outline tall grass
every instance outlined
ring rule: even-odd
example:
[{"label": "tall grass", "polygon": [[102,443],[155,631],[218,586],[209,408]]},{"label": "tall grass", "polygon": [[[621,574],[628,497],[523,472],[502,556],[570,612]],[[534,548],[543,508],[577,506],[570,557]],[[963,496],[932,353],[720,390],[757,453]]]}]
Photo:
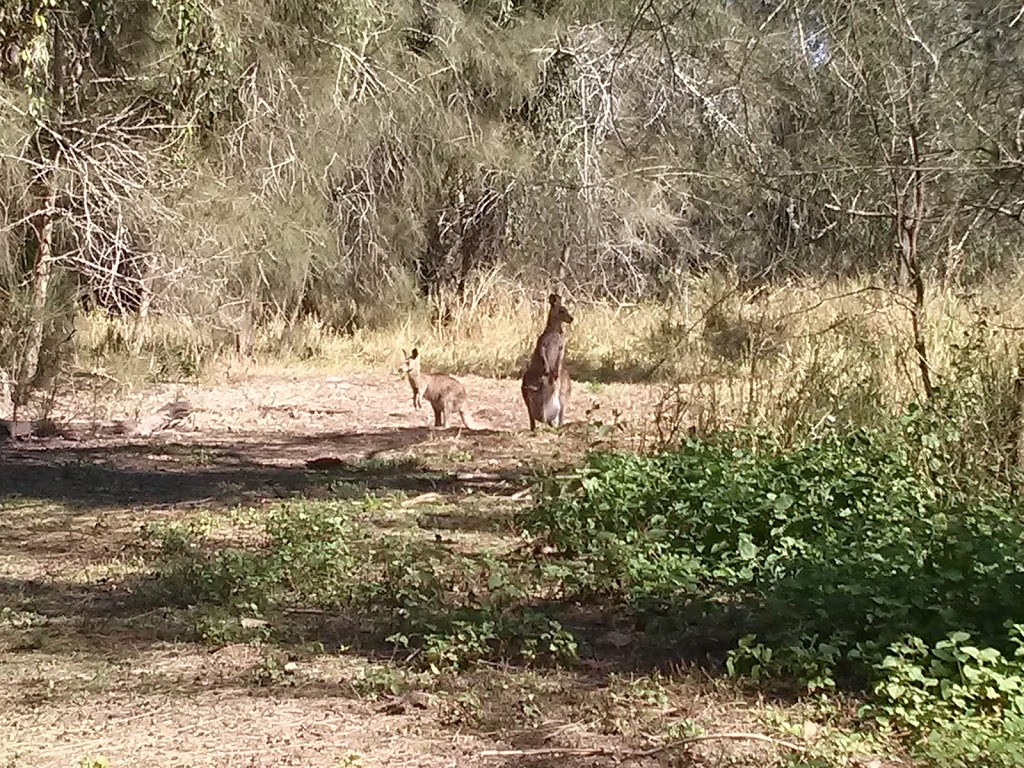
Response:
[{"label": "tall grass", "polygon": [[[826,420],[865,425],[922,397],[919,371],[911,340],[906,299],[869,279],[825,282],[796,281],[756,295],[738,290],[729,275],[711,275],[693,281],[675,302],[618,304],[567,295],[575,320],[568,332],[568,361],[575,380],[651,384],[663,389],[662,407],[656,415],[666,438],[692,426],[710,430],[741,424],[774,427],[793,434]],[[446,293],[399,308],[382,324],[341,334],[312,316],[291,322],[281,317],[253,327],[251,366],[263,369],[302,367],[310,371],[394,370],[405,351],[418,346],[429,369],[491,377],[518,377],[545,320],[544,293],[530,293],[499,269],[471,282],[462,296]],[[991,418],[1010,429],[1024,309],[1019,302],[1022,286],[1020,281],[985,288],[970,295],[939,289],[929,292],[926,309],[929,363],[942,393],[968,389],[974,408],[994,408]],[[79,364],[102,366],[119,376],[161,378],[210,376],[238,361],[233,333],[227,327],[156,317],[143,321],[126,321],[93,314],[79,319]],[[984,418],[972,428],[984,432]]]}]

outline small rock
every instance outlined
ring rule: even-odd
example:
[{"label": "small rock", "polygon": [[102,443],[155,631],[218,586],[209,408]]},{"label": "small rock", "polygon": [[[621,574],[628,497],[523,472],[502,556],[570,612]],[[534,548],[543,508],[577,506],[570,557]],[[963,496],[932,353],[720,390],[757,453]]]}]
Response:
[{"label": "small rock", "polygon": [[811,741],[816,740],[820,732],[820,727],[817,723],[808,720],[803,722],[801,730],[802,738],[807,741]]},{"label": "small rock", "polygon": [[306,467],[312,470],[322,470],[338,468],[347,466],[347,462],[339,458],[331,456],[326,456],[307,460]]}]

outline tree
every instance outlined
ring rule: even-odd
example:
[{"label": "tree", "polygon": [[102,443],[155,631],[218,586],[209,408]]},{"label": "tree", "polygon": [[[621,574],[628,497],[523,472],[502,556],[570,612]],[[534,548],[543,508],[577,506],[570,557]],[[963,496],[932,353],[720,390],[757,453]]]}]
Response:
[{"label": "tree", "polygon": [[[907,291],[914,346],[926,395],[934,391],[924,335],[925,282],[933,275],[953,281],[986,273],[1022,242],[1024,206],[1024,85],[1017,74],[1024,69],[1024,20],[1018,3],[956,0],[829,0],[726,2],[694,0],[682,3],[656,2],[639,5],[626,47],[658,49],[664,66],[658,83],[675,94],[674,108],[656,124],[670,136],[685,164],[675,170],[680,192],[691,201],[690,227],[698,232],[705,248],[740,266],[747,279],[762,280],[780,274],[888,269],[900,291]],[[972,264],[961,256],[969,250],[978,256]]]},{"label": "tree", "polygon": [[[25,139],[16,162],[25,181],[24,244],[27,295],[15,364],[14,404],[23,406],[42,371],[41,351],[55,316],[74,313],[73,291],[61,291],[59,308],[53,294],[54,281],[62,277],[74,278],[82,294],[116,314],[147,313],[154,276],[150,234],[156,221],[167,223],[177,217],[160,196],[179,187],[181,172],[168,159],[195,118],[195,112],[177,124],[168,105],[181,98],[199,100],[209,95],[200,75],[179,76],[178,61],[194,67],[194,51],[181,36],[170,38],[175,53],[153,79],[135,76],[131,70],[145,57],[138,40],[149,33],[154,12],[165,25],[169,16],[154,10],[157,6],[90,0],[9,0],[0,7],[0,43],[18,52],[17,64],[5,72],[7,83],[22,90],[27,106],[24,117]],[[180,17],[192,6],[184,2]]]},{"label": "tree", "polygon": [[32,167],[30,189],[33,209],[29,215],[33,240],[31,272],[31,295],[27,325],[12,398],[16,407],[26,403],[32,382],[37,375],[46,319],[46,308],[53,271],[53,230],[57,204],[57,187],[54,180],[59,160],[59,139],[63,123],[65,88],[65,62],[64,21],[62,12],[52,0],[43,0],[23,9],[23,15],[31,15],[32,23],[27,37],[25,77],[31,95],[30,112],[36,125],[28,153]]}]

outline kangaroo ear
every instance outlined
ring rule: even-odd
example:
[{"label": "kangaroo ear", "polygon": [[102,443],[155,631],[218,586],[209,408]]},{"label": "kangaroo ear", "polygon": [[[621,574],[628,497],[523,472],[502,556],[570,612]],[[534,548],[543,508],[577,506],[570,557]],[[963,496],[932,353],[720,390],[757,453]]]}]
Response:
[{"label": "kangaroo ear", "polygon": [[418,350],[417,348],[413,348],[412,353],[411,351],[410,358],[415,360],[418,356]]},{"label": "kangaroo ear", "polygon": [[554,306],[560,303],[560,296],[556,293],[550,293],[548,300],[551,305]]}]

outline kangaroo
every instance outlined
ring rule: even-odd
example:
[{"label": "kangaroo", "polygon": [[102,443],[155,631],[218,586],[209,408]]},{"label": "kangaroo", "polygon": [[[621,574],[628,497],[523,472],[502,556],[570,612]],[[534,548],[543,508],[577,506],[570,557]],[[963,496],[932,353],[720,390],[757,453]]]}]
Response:
[{"label": "kangaroo", "polygon": [[528,411],[531,432],[535,430],[537,422],[561,427],[564,420],[565,410],[571,391],[571,379],[564,365],[565,339],[563,324],[573,323],[573,317],[565,307],[557,293],[552,293],[549,297],[550,308],[545,329],[537,340],[530,362],[523,376],[521,392]]},{"label": "kangaroo", "polygon": [[424,399],[429,402],[434,412],[435,420],[434,427],[447,427],[449,415],[457,411],[467,429],[478,429],[478,425],[474,422],[467,409],[465,403],[467,396],[464,386],[458,381],[447,374],[432,373],[422,374],[418,349],[414,348],[401,365],[399,372],[407,375],[413,394],[413,404],[415,408],[420,409]]}]

